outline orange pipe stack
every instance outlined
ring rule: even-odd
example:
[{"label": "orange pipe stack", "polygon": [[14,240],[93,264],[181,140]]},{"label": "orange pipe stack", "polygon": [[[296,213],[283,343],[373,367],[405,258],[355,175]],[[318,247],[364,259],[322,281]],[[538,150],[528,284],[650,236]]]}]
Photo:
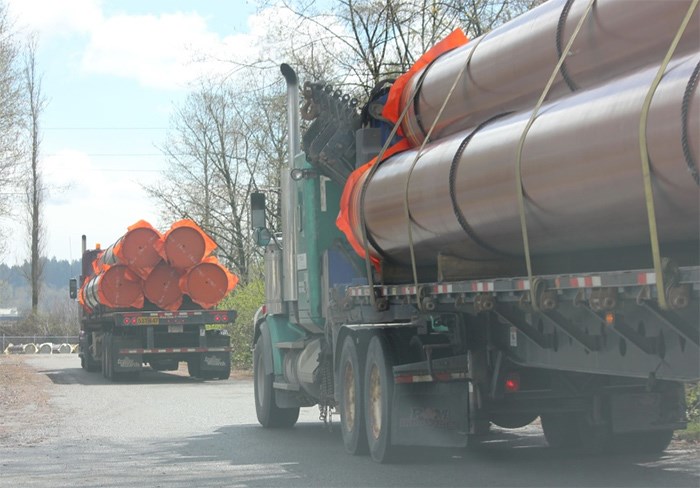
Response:
[{"label": "orange pipe stack", "polygon": [[144,281],[143,286],[145,297],[159,308],[170,310],[177,310],[181,306],[183,299],[183,294],[179,286],[179,280],[182,273],[162,260]]},{"label": "orange pipe stack", "polygon": [[100,267],[121,264],[128,266],[131,270],[143,279],[147,277],[156,265],[160,262],[161,258],[156,248],[157,244],[162,238],[161,234],[146,221],[141,220],[128,228],[127,232],[104,252],[98,260]]},{"label": "orange pipe stack", "polygon": [[79,301],[89,312],[100,305],[109,308],[144,308],[144,298],[160,309],[177,310],[182,306],[184,294],[188,295],[193,302],[204,308],[215,307],[237,284],[238,278],[232,274],[211,255],[216,246],[212,239],[190,220],[181,220],[172,225],[163,236],[146,221],[140,221],[128,228],[128,232],[93,261],[94,275],[87,277],[79,294]]},{"label": "orange pipe stack", "polygon": [[182,276],[179,282],[181,291],[190,296],[193,302],[198,304],[204,308],[209,308],[214,306],[222,300],[235,286],[238,280],[236,276],[231,273],[223,266],[218,261],[214,256],[210,256],[188,270]]},{"label": "orange pipe stack", "polygon": [[91,310],[101,305],[110,308],[142,308],[144,303],[144,296],[141,284],[141,279],[136,275],[125,265],[117,264],[107,268],[87,279],[80,291],[79,300],[82,305]]}]

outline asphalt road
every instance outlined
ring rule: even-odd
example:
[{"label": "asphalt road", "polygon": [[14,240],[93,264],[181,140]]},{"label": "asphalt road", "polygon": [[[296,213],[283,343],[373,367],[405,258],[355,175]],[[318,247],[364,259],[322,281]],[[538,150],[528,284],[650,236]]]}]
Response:
[{"label": "asphalt road", "polygon": [[76,355],[28,357],[28,363],[53,381],[47,387],[53,413],[45,419],[33,419],[47,433],[43,440],[27,445],[0,445],[0,487],[214,487],[309,486],[318,487],[383,487],[510,486],[645,487],[700,487],[700,450],[674,443],[664,455],[652,457],[628,456],[607,457],[561,452],[547,447],[536,425],[513,433],[496,432],[488,441],[464,450],[410,451],[398,465],[377,465],[368,458],[345,455],[337,426],[330,433],[318,420],[317,408],[304,409],[296,428],[277,432],[259,427],[255,418],[252,383],[249,379],[220,382],[202,382],[168,373],[145,372],[137,383],[109,384],[98,374],[81,371]]}]

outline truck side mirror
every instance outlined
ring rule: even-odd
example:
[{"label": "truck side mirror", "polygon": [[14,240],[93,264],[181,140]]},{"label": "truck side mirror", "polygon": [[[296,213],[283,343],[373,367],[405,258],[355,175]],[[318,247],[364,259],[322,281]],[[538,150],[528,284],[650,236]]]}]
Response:
[{"label": "truck side mirror", "polygon": [[73,278],[69,280],[69,297],[72,299],[76,299],[77,297],[78,292],[77,279]]},{"label": "truck side mirror", "polygon": [[255,192],[251,194],[250,206],[251,204],[251,226],[253,230],[255,243],[259,246],[267,246],[271,239],[270,233],[266,226],[266,198],[264,193],[259,192]]}]

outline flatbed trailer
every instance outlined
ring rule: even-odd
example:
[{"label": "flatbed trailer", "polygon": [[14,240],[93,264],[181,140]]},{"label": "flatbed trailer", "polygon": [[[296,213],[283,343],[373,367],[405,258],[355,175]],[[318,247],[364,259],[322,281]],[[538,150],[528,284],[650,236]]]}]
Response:
[{"label": "flatbed trailer", "polygon": [[109,379],[137,376],[145,363],[156,371],[177,370],[181,361],[187,362],[189,374],[194,377],[205,379],[228,379],[231,367],[231,353],[230,338],[226,330],[212,327],[234,323],[236,312],[231,310],[179,310],[174,312],[164,311],[137,311],[105,312],[83,317],[81,324],[80,351],[81,366],[88,371],[102,371],[104,376]]}]

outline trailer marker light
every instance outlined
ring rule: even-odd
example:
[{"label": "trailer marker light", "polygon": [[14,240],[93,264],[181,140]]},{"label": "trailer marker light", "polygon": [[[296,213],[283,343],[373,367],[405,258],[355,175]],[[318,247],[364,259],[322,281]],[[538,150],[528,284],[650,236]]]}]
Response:
[{"label": "trailer marker light", "polygon": [[516,372],[512,372],[507,375],[505,382],[505,391],[512,393],[516,392],[520,390],[520,374]]},{"label": "trailer marker light", "polygon": [[607,312],[605,315],[605,320],[606,324],[611,326],[615,324],[615,314],[612,312]]}]

